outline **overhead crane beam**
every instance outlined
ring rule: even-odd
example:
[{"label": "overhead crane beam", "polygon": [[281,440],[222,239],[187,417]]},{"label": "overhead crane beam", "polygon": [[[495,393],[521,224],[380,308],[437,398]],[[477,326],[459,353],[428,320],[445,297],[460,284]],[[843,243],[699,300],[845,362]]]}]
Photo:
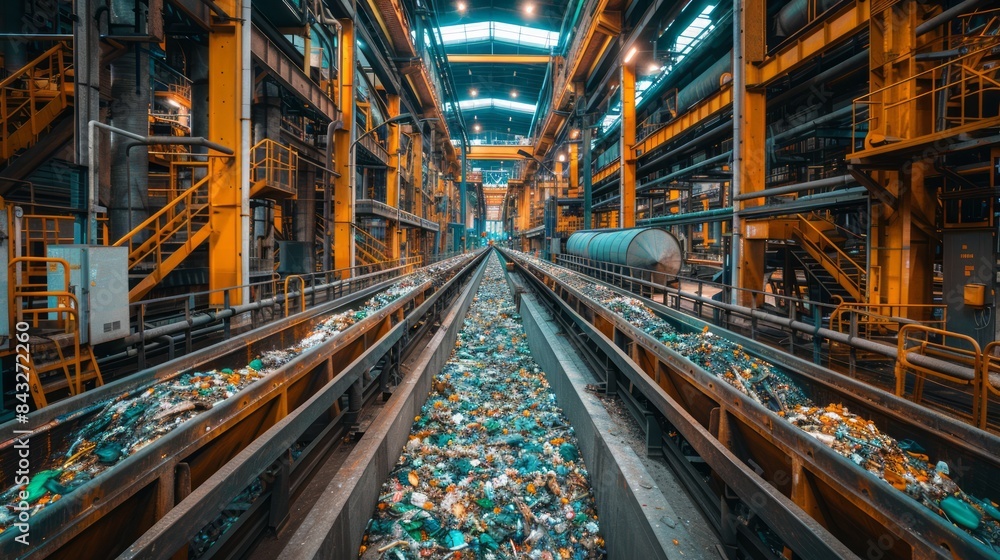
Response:
[{"label": "overhead crane beam", "polygon": [[469,160],[517,160],[524,159],[523,155],[518,154],[518,151],[524,150],[525,146],[515,145],[472,145],[468,147],[466,158]]}]

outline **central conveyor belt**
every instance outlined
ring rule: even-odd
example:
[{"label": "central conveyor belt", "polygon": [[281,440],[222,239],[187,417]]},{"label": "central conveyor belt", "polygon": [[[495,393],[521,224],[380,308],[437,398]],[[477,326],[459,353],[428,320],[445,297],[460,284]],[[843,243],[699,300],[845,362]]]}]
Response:
[{"label": "central conveyor belt", "polygon": [[472,558],[495,557],[598,558],[605,556],[593,496],[573,432],[548,385],[544,374],[529,353],[525,332],[496,254],[489,259],[476,296],[450,359],[432,381],[432,392],[415,419],[399,462],[383,486],[376,512],[361,548],[362,558]]}]

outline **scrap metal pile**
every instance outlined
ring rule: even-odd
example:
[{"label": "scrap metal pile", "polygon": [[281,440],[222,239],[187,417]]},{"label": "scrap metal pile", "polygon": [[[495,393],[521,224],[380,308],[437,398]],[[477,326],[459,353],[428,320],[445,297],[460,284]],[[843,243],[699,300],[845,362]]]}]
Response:
[{"label": "scrap metal pile", "polygon": [[174,375],[144,387],[92,405],[90,409],[94,412],[69,440],[68,446],[50,453],[45,465],[35,471],[27,485],[13,485],[0,494],[0,527],[0,533],[15,522],[16,515],[13,509],[20,500],[20,491],[27,491],[27,502],[33,507],[32,516],[117,464],[170,432],[188,420],[212,408],[257,381],[270,374],[300,354],[320,344],[446,271],[468,257],[460,256],[423,269],[398,281],[369,299],[361,307],[332,315],[315,326],[310,335],[291,347],[265,352],[245,365]]},{"label": "scrap metal pile", "polygon": [[477,559],[514,558],[585,560],[605,556],[587,473],[569,425],[537,364],[532,360],[523,329],[497,257],[491,256],[476,298],[469,312],[450,360],[433,381],[432,392],[415,420],[400,460],[383,487],[375,516],[370,522],[360,553],[364,559],[385,558],[397,560],[421,558]]},{"label": "scrap metal pile", "polygon": [[848,411],[842,404],[832,403],[825,405],[813,402],[792,379],[772,364],[746,353],[741,346],[705,330],[698,333],[681,333],[637,299],[621,296],[615,291],[555,265],[523,255],[535,265],[645,332],[707,371],[721,378],[742,393],[809,434],[828,447],[947,519],[996,552],[1000,552],[1000,510],[995,502],[986,496],[976,497],[964,492],[949,476],[949,466],[943,461],[934,463],[917,443],[907,440],[899,441],[880,430],[873,422]]}]

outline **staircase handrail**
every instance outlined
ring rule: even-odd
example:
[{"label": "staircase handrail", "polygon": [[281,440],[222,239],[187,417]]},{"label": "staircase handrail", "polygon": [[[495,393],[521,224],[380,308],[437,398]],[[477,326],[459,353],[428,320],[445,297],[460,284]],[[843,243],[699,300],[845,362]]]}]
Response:
[{"label": "staircase handrail", "polygon": [[66,43],[60,42],[46,51],[35,59],[31,61],[14,72],[0,82],[0,88],[6,88],[11,86],[15,81],[19,79],[45,60],[52,57],[66,47]]},{"label": "staircase handrail", "polygon": [[[210,176],[205,176],[179,195],[172,201],[151,215],[145,220],[112,244],[112,246],[122,246],[129,242],[130,253],[132,252],[131,239],[154,224],[158,219],[171,212],[183,202],[189,202],[193,198],[194,194],[208,183]],[[186,212],[190,213],[190,204],[181,212]]]}]

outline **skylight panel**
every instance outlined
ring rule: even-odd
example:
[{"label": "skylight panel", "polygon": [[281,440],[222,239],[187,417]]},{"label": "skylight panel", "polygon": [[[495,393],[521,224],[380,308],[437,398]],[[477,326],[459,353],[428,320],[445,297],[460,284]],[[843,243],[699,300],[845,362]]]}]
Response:
[{"label": "skylight panel", "polygon": [[550,49],[558,44],[559,32],[552,32],[541,29],[499,22],[477,22],[473,23],[446,26],[439,28],[443,43],[447,45],[460,43],[477,42],[493,40],[514,45]]},{"label": "skylight panel", "polygon": [[486,98],[479,98],[475,99],[466,99],[459,102],[460,108],[464,110],[488,108],[494,108],[529,113],[535,113],[537,106],[534,104],[524,103],[504,99]]}]

